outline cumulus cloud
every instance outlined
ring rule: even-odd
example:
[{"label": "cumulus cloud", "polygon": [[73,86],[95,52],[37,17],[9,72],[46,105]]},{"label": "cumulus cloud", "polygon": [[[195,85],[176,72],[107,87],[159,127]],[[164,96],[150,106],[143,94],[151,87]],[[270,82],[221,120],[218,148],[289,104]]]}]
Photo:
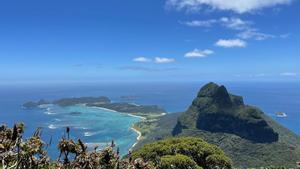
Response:
[{"label": "cumulus cloud", "polygon": [[240,39],[222,39],[218,40],[215,44],[217,46],[227,48],[242,47],[246,47],[247,45],[248,44],[244,41]]},{"label": "cumulus cloud", "polygon": [[194,50],[186,53],[184,57],[189,58],[203,58],[208,57],[208,56],[213,54],[214,52],[214,51],[207,49],[203,50],[195,49]]},{"label": "cumulus cloud", "polygon": [[133,61],[136,62],[140,62],[144,63],[147,62],[151,62],[152,60],[148,58],[144,57],[136,57],[138,58],[134,58]]},{"label": "cumulus cloud", "polygon": [[168,63],[175,62],[175,59],[173,58],[159,57],[155,57],[155,58],[154,62],[159,64],[164,63]]},{"label": "cumulus cloud", "polygon": [[212,9],[223,10],[232,11],[239,14],[244,13],[251,12],[265,8],[269,7],[273,7],[279,5],[284,5],[288,4],[292,2],[292,0],[167,0],[167,3],[166,3],[168,7],[175,8],[179,10],[198,11],[199,11],[206,8]]},{"label": "cumulus cloud", "polygon": [[292,72],[285,72],[280,74],[282,76],[297,76],[299,74]]}]

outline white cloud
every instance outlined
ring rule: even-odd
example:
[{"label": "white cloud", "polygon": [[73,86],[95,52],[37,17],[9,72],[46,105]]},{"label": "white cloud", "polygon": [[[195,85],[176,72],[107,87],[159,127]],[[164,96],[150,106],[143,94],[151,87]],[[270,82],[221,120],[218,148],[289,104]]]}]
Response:
[{"label": "white cloud", "polygon": [[234,17],[223,17],[219,19],[201,20],[197,20],[181,22],[180,23],[188,26],[195,27],[210,27],[214,24],[215,25],[219,25],[232,30],[241,31],[236,35],[238,38],[245,39],[264,40],[272,38],[280,37],[281,38],[285,38],[289,37],[290,34],[285,34],[278,36],[270,34],[260,32],[259,30],[253,27],[254,23],[254,22],[241,19],[242,18]]},{"label": "white cloud", "polygon": [[166,63],[175,62],[175,59],[174,58],[160,57],[156,57],[153,59],[145,57],[138,57],[133,59],[134,62],[147,63],[158,63],[156,64]]},{"label": "white cloud", "polygon": [[289,33],[285,33],[287,34],[283,34],[279,36],[280,38],[285,39],[290,37],[292,35]]},{"label": "white cloud", "polygon": [[220,19],[220,23],[224,26],[231,29],[238,30],[243,30],[247,29],[251,26],[252,22],[249,21],[245,21],[239,18],[233,17],[231,18],[223,17]]},{"label": "white cloud", "polygon": [[280,74],[282,76],[297,76],[299,74],[292,72],[285,72]]},{"label": "white cloud", "polygon": [[124,66],[122,67],[117,68],[121,70],[134,71],[150,72],[161,72],[172,71],[170,72],[176,71],[181,69],[175,67],[163,68],[158,68],[148,67],[132,66]]},{"label": "white cloud", "polygon": [[235,17],[227,18],[229,17],[223,17],[219,19],[202,20],[184,21],[185,22],[180,21],[179,23],[183,24],[187,26],[196,27],[210,27],[214,24],[219,24],[222,26],[226,27],[230,29],[239,30],[244,30],[249,28],[252,23],[253,22],[243,20],[239,18]]},{"label": "white cloud", "polygon": [[134,58],[133,61],[136,62],[140,62],[144,63],[147,62],[151,62],[152,60],[148,58],[144,57],[136,57],[138,58]]},{"label": "white cloud", "polygon": [[154,62],[159,64],[164,63],[168,63],[175,62],[175,59],[173,58],[159,57],[155,57],[155,58]]},{"label": "white cloud", "polygon": [[259,73],[261,74],[255,74],[254,77],[265,77],[267,75],[263,73]]},{"label": "white cloud", "polygon": [[240,38],[244,39],[248,39],[263,40],[264,40],[272,38],[273,38],[277,37],[274,35],[262,33],[258,31],[255,29],[249,29],[247,30],[246,30],[236,35]]},{"label": "white cloud", "polygon": [[210,20],[198,20],[188,21],[182,22],[180,21],[179,23],[189,26],[194,27],[211,27],[215,22],[216,24],[217,20],[212,19]]},{"label": "white cloud", "polygon": [[269,74],[261,73],[257,74],[235,74],[232,76],[240,78],[242,77],[245,78],[249,78],[247,77],[252,78],[262,78],[268,76],[269,76]]},{"label": "white cloud", "polygon": [[207,49],[203,50],[195,49],[194,50],[187,53],[185,55],[186,58],[204,58],[214,53],[214,51]]},{"label": "white cloud", "polygon": [[244,41],[239,39],[222,39],[218,40],[215,44],[217,46],[226,48],[241,47],[246,47],[247,45],[248,44]]},{"label": "white cloud", "polygon": [[207,7],[211,9],[225,10],[229,11],[233,11],[237,13],[244,13],[251,12],[265,8],[269,7],[273,7],[279,5],[284,5],[288,4],[292,2],[292,0],[167,0],[167,6],[169,7],[173,7],[179,10],[186,9],[184,10],[193,11],[201,11],[199,10],[204,9]]}]

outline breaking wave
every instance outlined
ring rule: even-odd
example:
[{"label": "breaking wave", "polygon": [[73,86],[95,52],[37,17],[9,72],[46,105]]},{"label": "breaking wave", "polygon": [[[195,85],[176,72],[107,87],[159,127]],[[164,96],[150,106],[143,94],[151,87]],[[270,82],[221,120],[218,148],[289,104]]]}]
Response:
[{"label": "breaking wave", "polygon": [[84,136],[86,137],[90,137],[101,133],[101,131],[96,131],[98,132],[84,132]]},{"label": "breaking wave", "polygon": [[53,124],[51,124],[47,127],[50,129],[57,129],[59,127]]}]

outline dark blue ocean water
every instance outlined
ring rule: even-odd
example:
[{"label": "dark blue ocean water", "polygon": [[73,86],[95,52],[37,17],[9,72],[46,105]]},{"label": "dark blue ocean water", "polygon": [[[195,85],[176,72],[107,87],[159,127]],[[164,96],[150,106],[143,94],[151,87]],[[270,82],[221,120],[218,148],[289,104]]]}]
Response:
[{"label": "dark blue ocean water", "polygon": [[[81,138],[86,142],[92,144],[99,144],[103,146],[114,139],[120,147],[124,155],[136,140],[137,134],[130,129],[131,125],[140,119],[127,116],[123,114],[113,113],[102,110],[87,109],[79,106],[70,107],[65,110],[54,109],[54,112],[61,112],[57,114],[44,113],[47,111],[41,109],[29,110],[22,109],[21,106],[26,101],[43,99],[52,100],[67,97],[94,96],[108,96],[114,101],[119,101],[130,102],[140,104],[153,104],[162,106],[170,113],[184,111],[190,104],[204,82],[180,82],[175,83],[141,83],[137,84],[129,83],[97,84],[42,85],[4,85],[0,86],[0,123],[5,123],[11,126],[15,122],[25,122],[26,126],[26,136],[31,135],[37,127],[43,127],[43,136],[45,141],[49,140],[51,136],[55,141],[64,134],[64,127],[68,125],[72,127],[72,138]],[[259,107],[267,114],[286,127],[300,135],[300,108],[300,83],[256,82],[224,82],[230,92],[243,96],[246,103],[252,105]],[[55,144],[58,142],[54,141],[50,149],[50,154],[53,158],[58,156]],[[289,116],[286,118],[275,118],[274,113],[279,111],[284,112]],[[80,111],[85,113],[77,117],[66,114],[72,111]],[[130,96],[127,100],[123,96]]]}]

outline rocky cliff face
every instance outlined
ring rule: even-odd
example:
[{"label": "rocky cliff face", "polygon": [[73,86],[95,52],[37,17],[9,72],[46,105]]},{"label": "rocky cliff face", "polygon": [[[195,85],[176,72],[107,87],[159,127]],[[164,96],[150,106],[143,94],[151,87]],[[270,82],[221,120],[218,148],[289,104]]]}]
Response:
[{"label": "rocky cliff face", "polygon": [[242,97],[230,94],[224,86],[220,86],[214,83],[207,83],[199,92],[197,96],[194,100],[192,104],[186,112],[181,115],[178,119],[177,125],[174,127],[173,134],[174,135],[180,134],[184,129],[193,130],[202,130],[217,133],[227,133],[234,134],[241,137],[254,142],[263,143],[270,142],[274,142],[278,140],[278,135],[268,124],[264,118],[263,112],[258,109],[257,108],[245,105]]}]

